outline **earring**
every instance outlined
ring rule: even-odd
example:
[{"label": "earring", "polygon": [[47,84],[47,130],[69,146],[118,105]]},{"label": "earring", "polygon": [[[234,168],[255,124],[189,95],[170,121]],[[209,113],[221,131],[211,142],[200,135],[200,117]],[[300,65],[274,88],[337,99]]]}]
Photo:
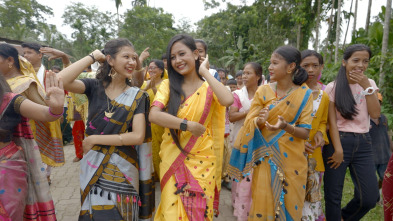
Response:
[{"label": "earring", "polygon": [[10,69],[14,66],[12,64],[9,64],[9,69]]},{"label": "earring", "polygon": [[112,66],[109,74],[109,75],[112,79],[113,78],[115,77],[117,73]]}]

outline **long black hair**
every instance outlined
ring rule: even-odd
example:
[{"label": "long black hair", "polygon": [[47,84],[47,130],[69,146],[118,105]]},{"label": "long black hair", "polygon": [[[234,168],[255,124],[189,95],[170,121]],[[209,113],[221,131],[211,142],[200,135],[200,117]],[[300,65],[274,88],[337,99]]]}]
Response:
[{"label": "long black hair", "polygon": [[[358,111],[356,107],[356,102],[354,98],[351,90],[349,84],[346,73],[346,67],[342,65],[339,70],[334,84],[335,92],[335,103],[337,111],[339,112],[344,119],[353,120],[353,117],[357,115]],[[369,54],[369,58],[373,57],[371,51],[368,46],[361,44],[355,44],[347,47],[344,52],[343,56],[343,60],[346,61],[357,51],[367,51]]]},{"label": "long black hair", "polygon": [[[121,49],[122,48],[127,46],[130,47],[134,48],[133,44],[127,39],[123,38],[117,38],[119,39],[114,39],[107,42],[103,50],[104,55],[110,55],[112,59],[115,59],[117,54]],[[111,83],[112,79],[109,75],[111,70],[112,66],[111,67],[105,58],[105,62],[101,65],[97,72],[96,78],[103,84],[105,88]],[[125,83],[130,86],[132,86],[130,81],[127,79],[125,79]]]},{"label": "long black hair", "polygon": [[[0,106],[2,105],[3,99],[6,93],[11,92],[12,92],[7,82],[3,76],[4,75],[0,74]],[[4,138],[8,131],[0,129],[0,140],[4,139]]]},{"label": "long black hair", "polygon": [[153,63],[157,66],[158,69],[162,70],[161,77],[161,79],[164,75],[165,68],[164,66],[164,62],[162,60],[154,59],[150,61],[149,66],[152,62]]},{"label": "long black hair", "polygon": [[17,49],[13,46],[6,43],[1,43],[0,46],[0,56],[5,59],[7,59],[10,57],[12,57],[13,58],[15,67],[19,70],[20,70],[19,55]]},{"label": "long black hair", "polygon": [[254,71],[256,75],[256,76],[260,77],[257,84],[258,84],[258,86],[262,83],[263,77],[262,78],[263,72],[262,67],[259,63],[253,62],[249,62],[244,65],[245,68],[248,65],[250,65]]},{"label": "long black hair", "polygon": [[[170,85],[170,89],[168,105],[168,113],[176,117],[180,104],[184,101],[185,97],[185,93],[182,89],[182,85],[184,82],[184,76],[179,73],[173,68],[171,60],[171,51],[172,47],[176,42],[180,42],[189,48],[192,52],[197,50],[196,45],[194,40],[191,36],[184,34],[180,34],[173,37],[170,41],[167,47],[167,51],[166,53],[167,57],[167,61],[168,74]],[[181,146],[179,140],[179,130],[171,129],[170,130],[171,135],[176,145],[182,152],[182,153],[187,154],[187,153]],[[199,78],[203,80],[202,76],[199,73],[200,62],[198,58],[195,61],[195,68]]]},{"label": "long black hair", "polygon": [[272,53],[276,53],[283,57],[285,61],[289,64],[293,63],[297,64],[292,74],[292,79],[293,83],[297,85],[301,85],[308,80],[308,75],[305,69],[304,69],[300,66],[301,58],[301,54],[299,50],[291,46],[282,46],[278,48]]}]

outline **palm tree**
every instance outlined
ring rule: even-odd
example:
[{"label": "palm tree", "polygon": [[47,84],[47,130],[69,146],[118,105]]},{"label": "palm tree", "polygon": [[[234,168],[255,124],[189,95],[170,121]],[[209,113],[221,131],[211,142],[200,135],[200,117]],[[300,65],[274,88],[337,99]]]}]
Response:
[{"label": "palm tree", "polygon": [[383,85],[384,84],[385,72],[384,68],[383,68],[387,51],[389,36],[389,30],[391,14],[392,4],[392,0],[387,0],[385,14],[384,29],[382,45],[381,54],[380,72],[379,81],[379,87],[381,88]]},{"label": "palm tree", "polygon": [[340,37],[340,30],[341,18],[341,14],[342,0],[338,0],[337,13],[337,19],[336,30],[336,34],[335,51],[335,58],[334,60],[336,64],[338,60],[339,43]]},{"label": "palm tree", "polygon": [[354,20],[352,32],[352,36],[354,36],[356,29],[357,16],[358,6],[358,0],[356,0],[355,3],[354,19]]},{"label": "palm tree", "polygon": [[372,5],[372,0],[369,0],[367,15],[366,20],[365,29],[366,33],[368,33],[370,20],[371,9]]},{"label": "palm tree", "polygon": [[349,28],[349,26],[351,18],[352,8],[353,4],[353,0],[351,0],[350,10],[348,20],[348,22],[344,38],[343,47],[344,49],[345,45],[347,36]]},{"label": "palm tree", "polygon": [[321,0],[318,0],[317,10],[317,14],[316,17],[317,15],[316,26],[316,36],[314,46],[314,50],[318,51],[319,38],[319,34],[320,20],[320,12],[321,4]]},{"label": "palm tree", "polygon": [[120,0],[115,0],[115,2],[117,13],[117,24],[118,28],[117,32],[119,36],[120,28],[120,22],[119,11],[118,11],[120,6],[122,5],[122,1]]}]

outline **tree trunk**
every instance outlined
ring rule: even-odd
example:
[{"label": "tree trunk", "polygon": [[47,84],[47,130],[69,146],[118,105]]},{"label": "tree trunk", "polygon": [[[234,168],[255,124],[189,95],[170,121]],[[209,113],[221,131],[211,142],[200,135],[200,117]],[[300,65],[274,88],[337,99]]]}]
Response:
[{"label": "tree trunk", "polygon": [[342,0],[338,0],[337,14],[337,18],[336,33],[335,51],[335,55],[334,62],[337,63],[338,59],[339,44],[340,36],[340,31],[341,15],[341,6]]},{"label": "tree trunk", "polygon": [[297,46],[297,49],[300,50],[300,47],[301,43],[300,45],[301,37],[301,25],[299,22],[297,30],[297,44],[296,42]]},{"label": "tree trunk", "polygon": [[382,88],[384,84],[385,72],[383,67],[385,62],[387,51],[389,36],[389,30],[391,14],[392,6],[392,0],[387,0],[386,7],[385,15],[384,28],[383,39],[382,43],[381,56],[380,70],[379,81],[379,88],[383,89]]},{"label": "tree trunk", "polygon": [[321,0],[318,0],[317,11],[316,29],[315,32],[316,32],[316,36],[314,46],[314,50],[317,51],[318,51],[319,40],[319,36],[320,20],[320,12],[321,4]]},{"label": "tree trunk", "polygon": [[330,16],[328,22],[328,33],[327,40],[325,46],[325,56],[324,60],[327,61],[327,58],[329,58],[328,63],[332,62],[331,61],[331,57],[332,51],[330,51],[329,56],[330,57],[326,57],[328,53],[327,53],[329,49],[329,41],[331,37],[331,32],[333,31],[331,31],[333,20],[333,11],[334,11],[333,7],[332,7]]},{"label": "tree trunk", "polygon": [[[348,21],[347,27],[346,30],[343,44],[343,48],[345,48],[346,40],[349,28],[350,20],[351,20],[351,16],[349,16]],[[353,0],[351,0],[350,11],[351,14],[352,12]]]},{"label": "tree trunk", "polygon": [[357,14],[358,8],[358,0],[356,0],[355,3],[354,19],[352,34],[352,36],[354,36],[356,31]]},{"label": "tree trunk", "polygon": [[369,0],[367,15],[366,20],[365,28],[366,34],[368,34],[370,19],[371,10],[372,4],[372,0]]}]

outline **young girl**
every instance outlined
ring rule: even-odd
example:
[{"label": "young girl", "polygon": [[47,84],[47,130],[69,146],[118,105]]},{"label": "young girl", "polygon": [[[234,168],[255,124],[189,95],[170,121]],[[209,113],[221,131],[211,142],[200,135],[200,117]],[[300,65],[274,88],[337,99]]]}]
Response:
[{"label": "young girl", "polygon": [[312,93],[304,82],[307,80],[307,72],[300,67],[301,55],[297,49],[289,46],[283,46],[274,51],[270,59],[269,73],[274,83],[260,86],[255,95],[243,126],[239,132],[233,149],[230,163],[229,174],[237,180],[241,180],[252,172],[252,203],[248,220],[273,219],[301,220],[307,174],[307,161],[304,155],[304,149],[305,141],[308,137],[311,126],[312,98]]},{"label": "young girl", "polygon": [[208,70],[209,65],[207,57],[200,66],[198,52],[193,38],[187,35],[177,35],[172,38],[167,47],[169,80],[164,80],[156,95],[149,117],[150,121],[165,128],[160,154],[162,160],[160,164],[161,200],[154,220],[212,220],[213,214],[213,201],[219,197],[216,189],[216,181],[221,182],[221,176],[217,176],[216,170],[221,166],[221,160],[223,147],[225,120],[225,106],[233,104],[233,97],[230,91],[210,74]]},{"label": "young girl", "polygon": [[306,83],[313,93],[313,98],[312,127],[307,141],[305,147],[308,154],[308,166],[309,164],[306,191],[306,198],[303,209],[302,221],[311,220],[309,221],[319,220],[323,221],[324,219],[323,210],[321,201],[322,197],[321,190],[321,182],[322,174],[324,170],[324,166],[322,158],[322,152],[321,147],[328,142],[326,131],[328,113],[329,97],[323,90],[322,85],[317,81],[322,72],[324,63],[321,55],[315,51],[311,50],[304,50],[301,54],[302,58],[301,65],[308,73],[308,79]]},{"label": "young girl", "polygon": [[[323,147],[323,158],[325,166],[324,183],[325,205],[326,209],[325,211],[327,220],[359,220],[371,209],[375,206],[379,196],[378,187],[373,158],[373,152],[371,148],[371,138],[369,134],[370,118],[379,118],[380,114],[380,105],[378,100],[376,91],[378,89],[374,81],[368,78],[364,73],[368,66],[371,55],[371,51],[367,46],[360,44],[356,44],[347,47],[344,53],[341,67],[335,81],[328,84],[325,90],[328,93],[330,101],[329,106],[329,125],[330,145]],[[349,167],[352,180],[354,184],[354,197],[345,207],[341,209],[342,190],[347,167]]]},{"label": "young girl", "polygon": [[[231,146],[232,146],[241,127],[242,127],[246,117],[251,107],[251,103],[258,88],[258,87],[262,82],[262,68],[259,64],[254,62],[250,62],[245,65],[243,70],[242,81],[245,86],[241,89],[233,92],[234,98],[234,103],[230,108],[229,115],[229,119],[234,125],[233,130],[231,133]],[[251,204],[251,180],[252,176],[249,176],[238,184],[233,180],[232,187],[232,199],[234,210],[234,214],[238,219],[238,221],[247,220],[247,215],[249,211]],[[227,169],[225,166],[225,170]]]},{"label": "young girl", "polygon": [[[83,147],[85,155],[80,162],[81,172],[80,176],[81,190],[81,201],[82,205],[79,220],[129,220],[150,219],[154,208],[154,187],[151,177],[151,151],[141,148],[134,147],[143,143],[146,133],[151,129],[146,124],[149,101],[146,93],[136,87],[132,87],[130,80],[140,68],[137,55],[132,44],[126,39],[116,39],[110,41],[105,45],[104,54],[97,50],[68,67],[58,74],[64,81],[65,89],[71,92],[87,94],[89,102],[89,111],[86,132],[87,137],[83,140]],[[75,80],[81,72],[95,61],[103,62],[95,79],[88,78],[79,80]]]},{"label": "young girl", "polygon": [[[63,115],[64,96],[64,92],[61,81],[58,80],[53,72],[48,72],[46,80],[46,103],[48,107],[35,103],[27,99],[20,95],[12,93],[10,88],[2,75],[0,75],[0,169],[0,220],[4,220],[8,221],[15,220],[56,220],[55,210],[48,183],[42,166],[41,159],[37,144],[34,140],[27,118],[40,121],[54,121]],[[5,73],[5,69],[10,69],[14,66],[19,67],[20,63],[17,57],[5,57],[0,54],[0,73]]]}]

